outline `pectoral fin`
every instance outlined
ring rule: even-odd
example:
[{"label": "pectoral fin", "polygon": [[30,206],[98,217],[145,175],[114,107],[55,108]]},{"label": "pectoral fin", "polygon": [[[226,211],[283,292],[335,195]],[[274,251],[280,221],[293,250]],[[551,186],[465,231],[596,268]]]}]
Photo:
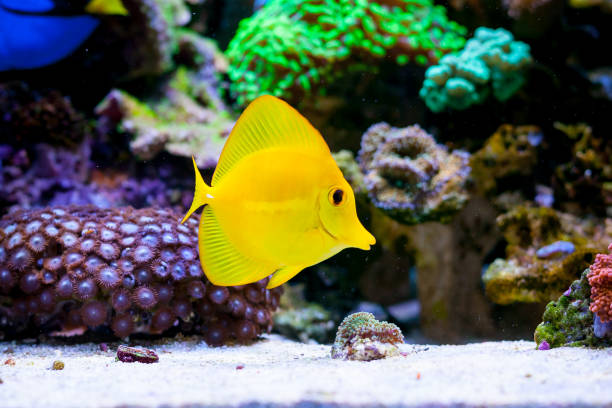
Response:
[{"label": "pectoral fin", "polygon": [[301,266],[286,266],[276,271],[272,276],[269,282],[268,281],[267,289],[271,289],[275,287],[279,286],[286,282],[298,274],[305,267]]}]

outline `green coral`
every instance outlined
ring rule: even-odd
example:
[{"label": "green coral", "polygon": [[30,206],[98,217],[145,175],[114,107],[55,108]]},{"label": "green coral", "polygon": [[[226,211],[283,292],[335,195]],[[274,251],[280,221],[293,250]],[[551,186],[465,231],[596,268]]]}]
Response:
[{"label": "green coral", "polygon": [[398,355],[399,351],[397,344],[403,343],[404,339],[400,329],[396,325],[383,321],[376,320],[373,314],[365,312],[358,312],[347,316],[339,326],[331,352],[332,358],[337,359],[362,360],[366,361]]},{"label": "green coral", "polygon": [[271,0],[251,18],[243,20],[227,51],[231,66],[229,73],[232,83],[231,90],[237,98],[239,104],[244,105],[262,94],[270,94],[288,99],[295,99],[302,95],[309,94],[316,88],[324,90],[326,84],[349,71],[371,69],[384,60],[390,59],[401,65],[414,61],[422,66],[436,63],[443,55],[461,48],[465,42],[466,29],[458,24],[447,19],[445,9],[429,0]]},{"label": "green coral", "polygon": [[599,338],[595,335],[593,326],[594,314],[589,310],[591,289],[587,277],[589,269],[586,269],[579,280],[574,281],[568,290],[556,301],[552,301],[547,305],[540,324],[536,328],[534,338],[538,346],[545,341],[552,347],[569,346],[587,346],[591,347],[612,346],[612,338]]},{"label": "green coral", "polygon": [[419,94],[431,111],[440,112],[448,108],[460,110],[465,109],[473,105],[482,103],[492,93],[495,98],[501,101],[507,100],[524,84],[526,67],[532,62],[529,45],[519,41],[515,41],[511,33],[503,29],[492,29],[481,27],[476,30],[473,38],[467,41],[464,49],[458,52],[444,56],[437,65],[430,67],[426,72],[424,82]]}]

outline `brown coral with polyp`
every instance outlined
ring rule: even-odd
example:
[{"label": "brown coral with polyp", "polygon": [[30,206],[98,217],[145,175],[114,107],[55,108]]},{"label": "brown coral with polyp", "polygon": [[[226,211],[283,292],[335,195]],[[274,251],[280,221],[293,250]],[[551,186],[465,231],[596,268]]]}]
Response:
[{"label": "brown coral with polyp", "polygon": [[234,287],[217,287],[208,282],[202,270],[198,255],[198,217],[191,217],[184,226],[180,224],[180,215],[169,210],[151,208],[136,210],[130,207],[110,209],[101,209],[91,206],[49,207],[41,210],[19,210],[0,219],[0,334],[7,336],[25,334],[38,331],[53,332],[83,331],[87,328],[109,327],[118,338],[135,333],[162,333],[174,327],[184,332],[203,333],[208,344],[219,345],[234,339],[242,342],[251,340],[272,328],[271,313],[276,309],[282,289],[266,290],[267,278],[252,284]]}]

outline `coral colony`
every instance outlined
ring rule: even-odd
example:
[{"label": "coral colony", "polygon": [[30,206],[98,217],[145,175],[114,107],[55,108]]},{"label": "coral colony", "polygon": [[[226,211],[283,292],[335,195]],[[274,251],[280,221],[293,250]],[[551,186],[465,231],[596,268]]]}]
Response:
[{"label": "coral colony", "polygon": [[345,0],[272,0],[252,17],[241,22],[240,26],[228,49],[228,55],[231,65],[229,73],[232,83],[232,91],[242,106],[264,93],[285,97],[290,100],[309,94],[323,83],[329,82],[351,70],[365,70],[390,58],[398,64],[403,65],[413,61],[421,65],[429,65],[436,62],[446,53],[460,49],[465,43],[466,28],[446,18],[445,9],[428,0],[413,1],[397,0],[388,2]]},{"label": "coral colony", "polygon": [[246,342],[271,329],[271,313],[277,306],[282,289],[265,290],[266,280],[241,287],[217,287],[207,282],[200,266],[197,251],[197,218],[184,225],[179,225],[180,215],[164,209],[143,209],[121,208],[105,210],[89,206],[47,208],[39,210],[18,210],[0,220],[0,290],[11,297],[11,304],[4,304],[0,310],[3,333],[17,333],[34,329],[62,331],[108,326],[116,336],[122,338],[134,333],[161,333],[175,326],[185,331],[201,332],[210,344],[217,345],[232,340]]},{"label": "coral colony", "polygon": [[[580,280],[574,281],[558,300],[549,303],[542,317],[542,322],[535,331],[534,337],[539,349],[564,346],[589,346],[593,347],[612,346],[612,254],[597,254],[594,263],[582,273]],[[612,243],[609,248],[612,252]]]},{"label": "coral colony", "polygon": [[364,183],[374,205],[386,212],[392,217],[406,224],[413,224],[433,220],[447,220],[463,206],[467,199],[466,180],[469,173],[469,156],[466,152],[456,151],[449,153],[445,146],[437,144],[433,138],[417,125],[400,129],[392,127],[384,122],[370,127],[363,137],[358,159],[364,174]]},{"label": "coral colony", "polygon": [[335,340],[332,347],[331,354],[332,358],[337,359],[369,361],[399,355],[399,350],[397,345],[404,342],[404,338],[400,330],[396,325],[376,320],[371,313],[359,312],[347,316],[342,322],[338,328]]}]

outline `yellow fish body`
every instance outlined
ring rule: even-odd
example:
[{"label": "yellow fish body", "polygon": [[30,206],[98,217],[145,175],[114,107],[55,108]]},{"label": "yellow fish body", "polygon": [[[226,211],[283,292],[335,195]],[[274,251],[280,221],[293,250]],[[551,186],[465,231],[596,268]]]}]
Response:
[{"label": "yellow fish body", "polygon": [[332,157],[329,148],[320,134],[304,117],[282,100],[266,95],[258,98],[249,105],[238,120],[224,147],[210,186],[205,184],[195,164],[196,184],[193,202],[183,222],[198,208],[205,204],[199,227],[199,252],[203,270],[213,284],[224,286],[248,284],[274,274],[268,284],[270,289],[286,282],[306,267],[316,264],[334,255],[345,248],[354,247],[367,250],[376,240],[362,225],[357,217],[354,194]]}]

